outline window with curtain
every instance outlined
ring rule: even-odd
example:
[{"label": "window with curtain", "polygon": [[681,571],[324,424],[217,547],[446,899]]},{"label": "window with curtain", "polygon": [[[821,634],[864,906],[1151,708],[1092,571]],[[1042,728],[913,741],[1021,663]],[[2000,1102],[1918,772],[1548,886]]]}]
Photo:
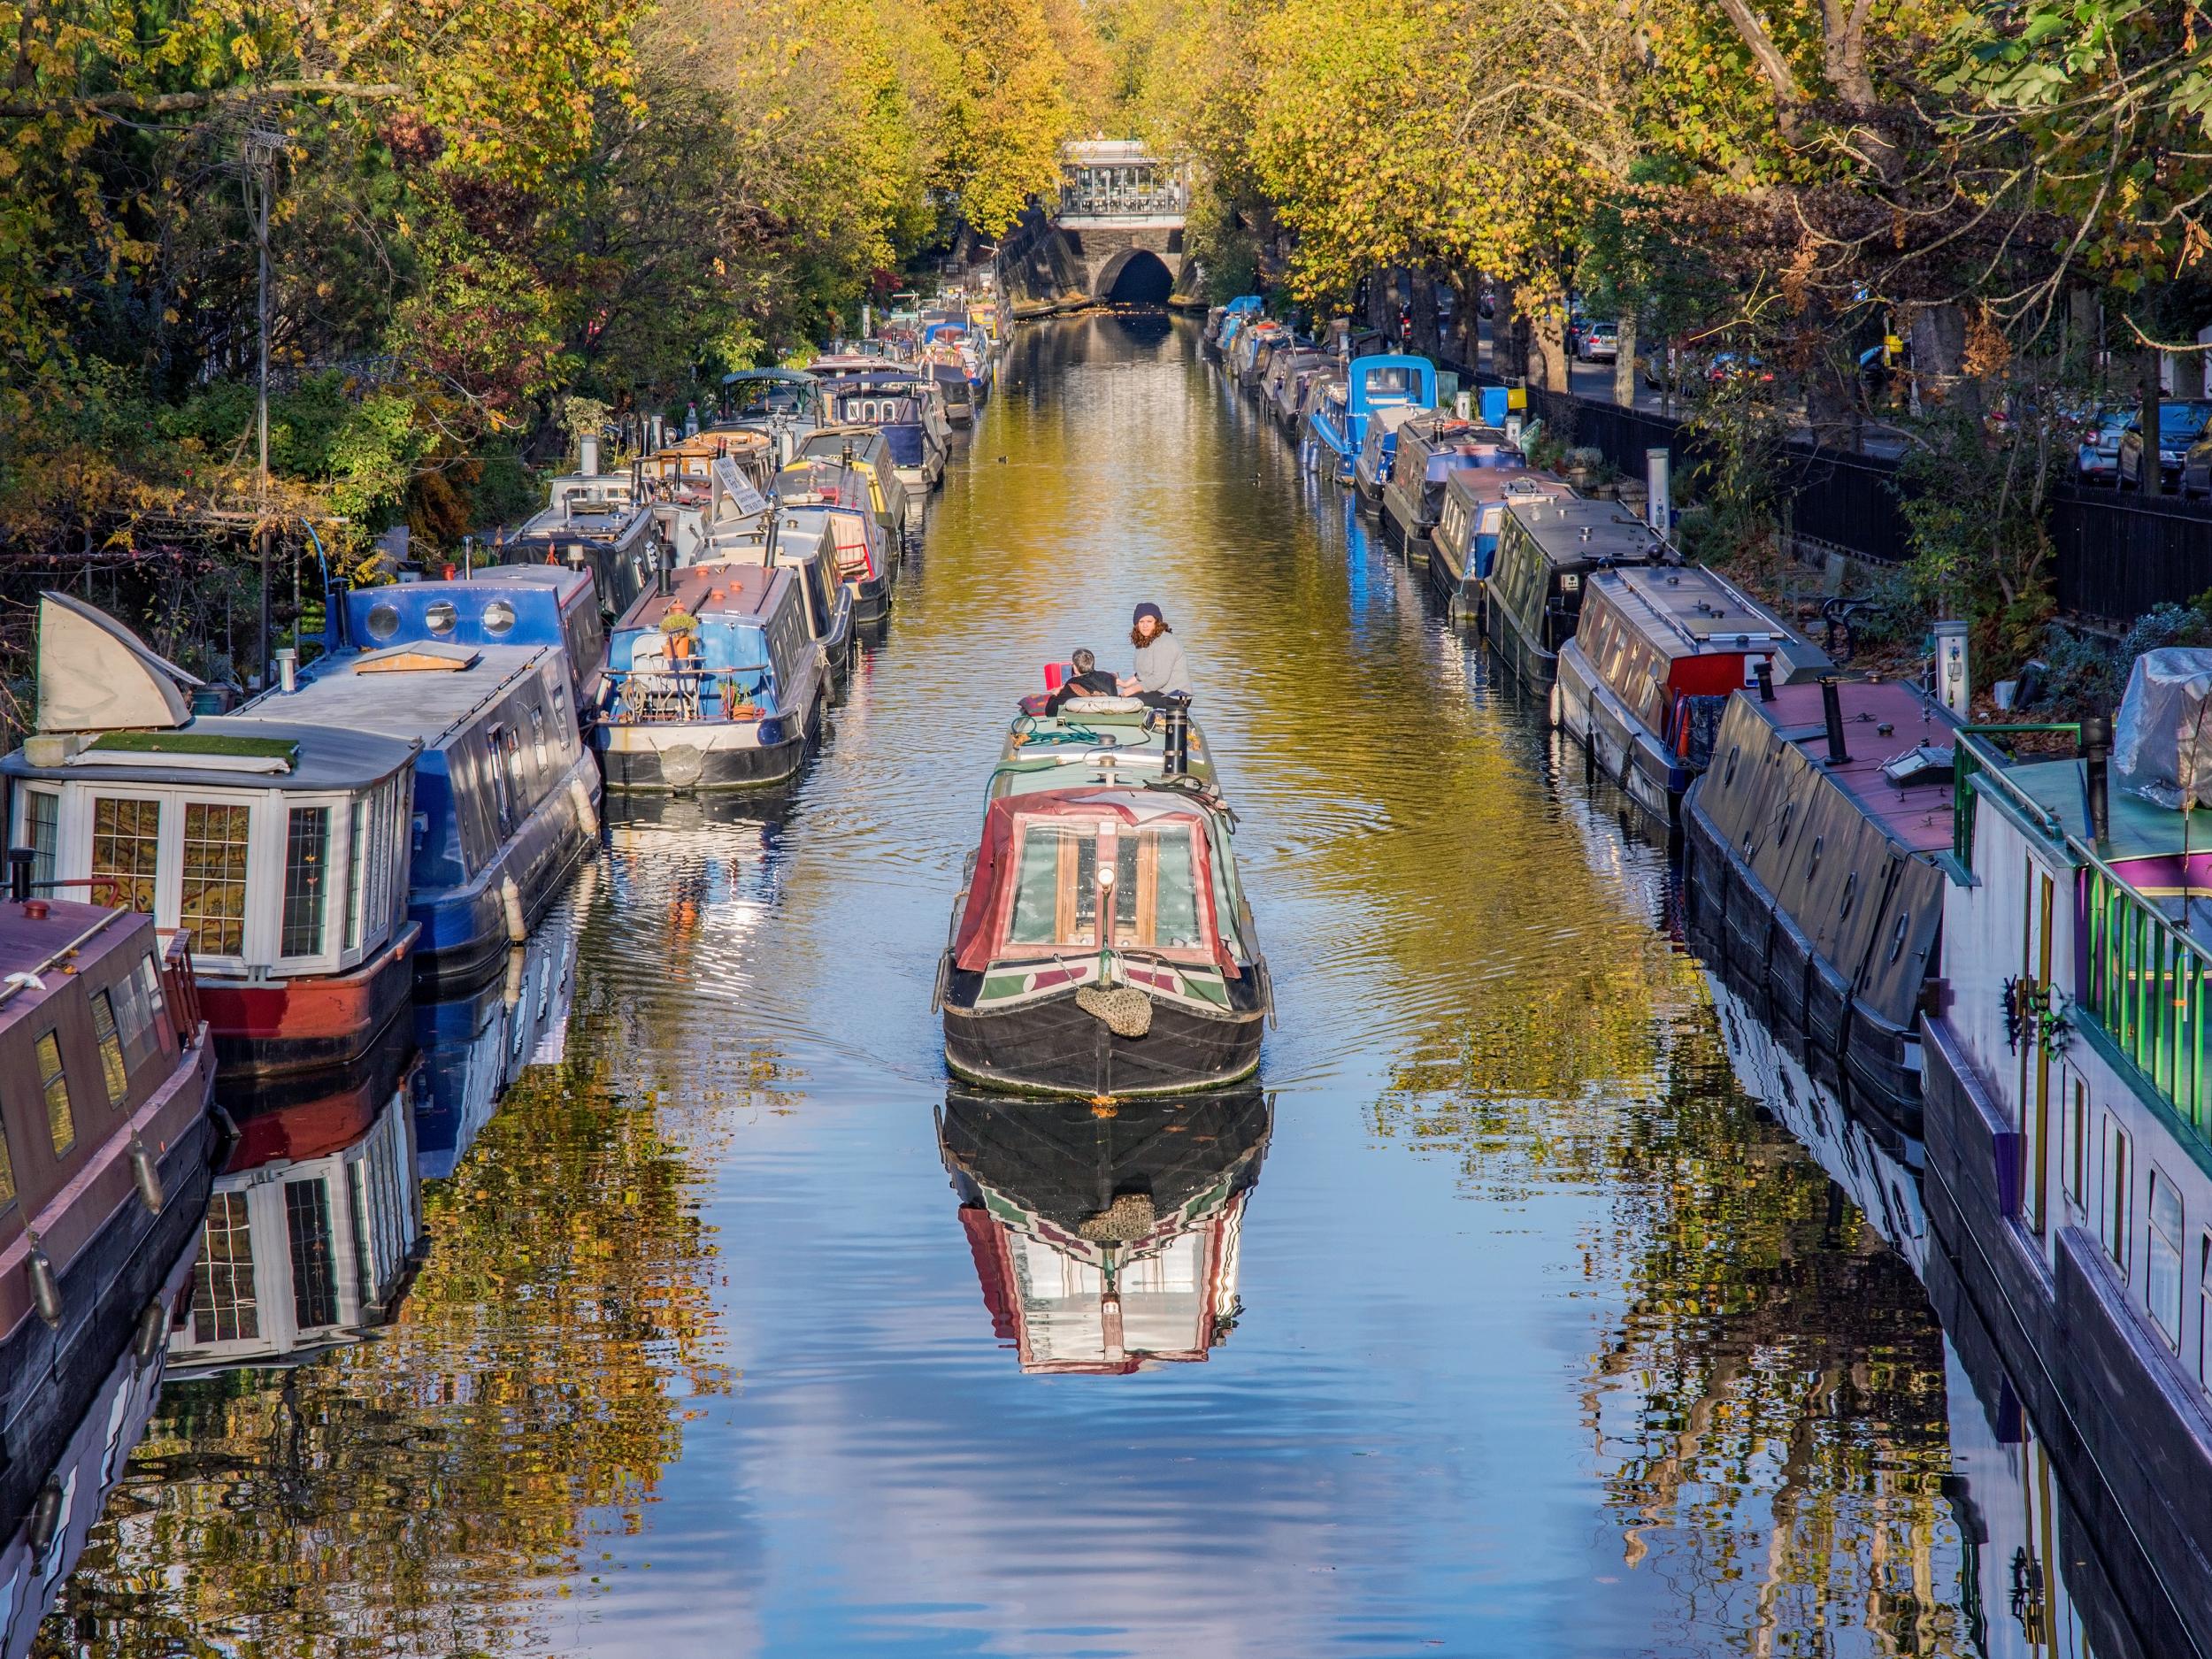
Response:
[{"label": "window with curtain", "polygon": [[246,805],[195,802],[186,803],[180,858],[179,926],[191,933],[195,949],[211,954],[237,956],[243,952],[250,810]]},{"label": "window with curtain", "polygon": [[36,1039],[35,1056],[46,1103],[52,1148],[57,1158],[67,1156],[76,1139],[65,1069],[58,1042],[58,1033],[50,1031]]},{"label": "window with curtain", "polygon": [[280,952],[285,956],[312,956],[322,952],[326,904],[329,810],[326,807],[292,808],[288,813]]},{"label": "window with curtain", "polygon": [[52,792],[35,789],[25,792],[25,845],[33,852],[32,878],[35,887],[46,891],[56,878],[59,796]]},{"label": "window with curtain", "polygon": [[0,1212],[15,1204],[17,1192],[12,1170],[12,1152],[7,1141],[4,1125],[0,1124]]},{"label": "window with curtain", "polygon": [[161,809],[159,802],[116,797],[95,797],[90,896],[93,903],[122,906],[149,914],[154,910]]}]

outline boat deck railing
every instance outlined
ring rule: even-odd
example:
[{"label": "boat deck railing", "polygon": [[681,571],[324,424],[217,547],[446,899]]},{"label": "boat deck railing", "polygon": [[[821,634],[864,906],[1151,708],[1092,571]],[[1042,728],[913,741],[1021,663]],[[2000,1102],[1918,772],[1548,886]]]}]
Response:
[{"label": "boat deck railing", "polygon": [[646,670],[608,670],[606,695],[609,717],[617,725],[676,724],[764,718],[773,711],[757,703],[743,680],[758,671],[672,667]]}]

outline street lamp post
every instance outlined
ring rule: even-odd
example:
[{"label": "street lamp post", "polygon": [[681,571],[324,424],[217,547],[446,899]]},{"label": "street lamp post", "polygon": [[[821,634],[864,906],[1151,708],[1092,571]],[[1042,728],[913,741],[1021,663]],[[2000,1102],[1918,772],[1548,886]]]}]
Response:
[{"label": "street lamp post", "polygon": [[270,309],[269,281],[269,220],[275,161],[286,141],[281,134],[255,128],[244,136],[244,158],[254,216],[257,257],[258,378],[257,402],[257,531],[259,597],[258,618],[259,686],[266,689],[273,656],[271,595],[273,528],[269,518],[269,437],[268,415]]}]

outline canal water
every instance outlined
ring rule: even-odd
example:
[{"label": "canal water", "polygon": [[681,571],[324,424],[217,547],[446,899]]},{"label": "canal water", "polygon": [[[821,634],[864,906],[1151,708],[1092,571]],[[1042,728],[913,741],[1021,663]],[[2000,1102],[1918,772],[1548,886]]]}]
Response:
[{"label": "canal water", "polygon": [[[1620,1655],[1971,1653],[1982,1625],[1949,1446],[1958,1383],[1919,1284],[1785,1125],[1737,1085],[1710,987],[1672,935],[1666,864],[1449,631],[1410,572],[1199,357],[1187,324],[1101,316],[1025,331],[817,764],[791,794],[623,825],[572,902],[573,1003],[450,1177],[426,1187],[428,1252],[392,1323],[357,1345],[297,1366],[171,1385],[42,1636],[55,1650],[107,1654],[1127,1655]],[[1109,1342],[1080,1236],[1040,1245],[1047,1139],[1075,1161],[1115,1120],[994,1112],[948,1094],[929,988],[1010,703],[1078,645],[1122,665],[1132,605],[1159,602],[1188,652],[1279,999],[1256,1106],[1174,1123],[1128,1156],[1148,1206],[1188,1209]]]}]

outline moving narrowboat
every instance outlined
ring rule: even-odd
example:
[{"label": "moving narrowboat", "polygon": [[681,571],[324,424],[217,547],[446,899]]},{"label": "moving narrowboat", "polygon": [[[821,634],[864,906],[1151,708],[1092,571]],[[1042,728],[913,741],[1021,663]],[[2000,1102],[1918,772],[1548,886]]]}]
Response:
[{"label": "moving narrowboat", "polygon": [[417,741],[322,724],[189,714],[189,677],[160,661],[123,626],[65,595],[42,599],[38,666],[41,729],[0,764],[11,783],[12,846],[25,850],[35,891],[83,893],[97,904],[145,912],[188,947],[216,1055],[227,1078],[263,1076],[349,1063],[398,1018],[411,994],[420,927],[406,913],[409,836]]},{"label": "moving narrowboat", "polygon": [[1939,864],[1952,850],[1956,724],[1942,707],[1903,683],[1828,679],[1732,695],[1706,772],[1694,781],[1684,805],[1686,896],[1692,937],[1709,963],[1725,966],[1782,1036],[1844,1071],[1861,1101],[1916,1133],[1921,1101],[1921,1047],[1917,1025],[1924,981],[1933,970],[1946,880]]},{"label": "moving narrowboat", "polygon": [[1575,634],[1586,577],[1598,569],[1656,562],[1667,550],[1656,534],[1615,502],[1519,499],[1507,503],[1491,580],[1485,584],[1482,604],[1485,634],[1498,654],[1525,686],[1548,693],[1555,675],[1557,652]]},{"label": "moving narrowboat", "polygon": [[795,774],[820,732],[829,690],[818,649],[809,637],[805,598],[797,572],[741,565],[674,572],[619,621],[612,639],[607,699],[594,733],[612,791],[706,791],[773,783]]},{"label": "moving narrowboat", "polygon": [[949,454],[950,431],[933,381],[904,369],[887,369],[878,363],[877,372],[837,377],[824,387],[828,415],[832,424],[871,427],[880,433],[889,447],[896,472],[910,495],[924,495],[940,485]]},{"label": "moving narrowboat", "polygon": [[[263,728],[311,726],[396,738],[420,745],[414,769],[412,832],[395,850],[408,886],[408,914],[421,928],[413,956],[418,984],[471,986],[498,969],[506,951],[549,907],[598,836],[600,777],[580,729],[567,652],[562,645],[482,645],[433,641],[326,656],[296,689],[274,688],[242,706],[236,718]],[[356,884],[349,874],[342,902],[334,877],[302,919],[320,918],[326,940],[351,939],[349,915]],[[283,849],[287,865],[321,850],[295,830]]]},{"label": "moving narrowboat", "polygon": [[653,573],[668,556],[661,525],[650,504],[639,499],[636,481],[626,472],[619,474],[577,474],[552,480],[549,505],[524,523],[517,535],[498,544],[495,549],[499,563],[523,565],[582,565],[590,568],[603,611],[609,618],[619,614],[649,582]]},{"label": "moving narrowboat", "polygon": [[1563,501],[1575,498],[1572,488],[1554,474],[1522,466],[1508,466],[1452,469],[1447,475],[1436,525],[1431,533],[1428,567],[1432,585],[1444,601],[1454,622],[1474,618],[1493,565],[1506,506],[1511,501]]},{"label": "moving narrowboat", "polygon": [[[897,469],[896,461],[884,435],[871,426],[841,426],[819,428],[803,441],[792,465],[822,461],[846,472],[857,472],[868,483],[868,503],[886,533],[903,540],[921,505],[920,498],[909,491]],[[787,466],[776,481],[779,494],[787,488],[791,470]],[[818,487],[809,481],[797,487],[810,491]]]},{"label": "moving narrowboat", "polygon": [[290,1363],[351,1342],[388,1320],[412,1273],[425,1232],[413,1133],[413,1079],[419,1067],[411,1029],[405,1025],[359,1065],[225,1100],[239,1130],[208,1202],[188,1317],[169,1333],[170,1367],[182,1378],[237,1366]]},{"label": "moving narrowboat", "polygon": [[1705,769],[1731,694],[1765,679],[1773,685],[1794,685],[1835,671],[1828,657],[1721,576],[1702,567],[1667,565],[1595,570],[1586,578],[1576,633],[1557,653],[1552,722],[1585,746],[1591,764],[1671,830],[1678,828],[1682,799],[1694,778]]},{"label": "moving narrowboat", "polygon": [[1396,443],[1381,499],[1386,521],[1396,533],[1409,556],[1418,558],[1427,556],[1431,531],[1439,519],[1448,476],[1463,470],[1518,468],[1523,465],[1520,452],[1501,431],[1438,411],[1419,411],[1398,426]]},{"label": "moving narrowboat", "polygon": [[207,1202],[218,1135],[211,1108],[214,1061],[198,1013],[183,939],[161,940],[150,916],[56,898],[26,897],[19,876],[0,908],[0,1066],[12,1081],[0,1088],[0,1498],[7,1521],[22,1513],[65,1452],[85,1409],[121,1356],[157,1351],[173,1310],[179,1259],[188,1259]]},{"label": "moving narrowboat", "polygon": [[1126,1375],[1164,1363],[1203,1362],[1228,1336],[1242,1310],[1238,1294],[1241,1220],[1271,1138],[1271,1104],[1258,1089],[1239,1089],[1188,1099],[1136,1100],[1102,1115],[1087,1102],[1014,1102],[953,1087],[939,1118],[939,1139],[996,1340],[1012,1345],[1025,1373]]},{"label": "moving narrowboat", "polygon": [[[1346,367],[1346,377],[1340,395],[1332,391],[1308,420],[1308,432],[1331,462],[1338,482],[1353,483],[1355,468],[1365,446],[1370,418],[1378,410],[1396,407],[1431,409],[1436,403],[1436,372],[1432,362],[1417,356],[1390,354],[1353,357]],[[1387,475],[1386,466],[1377,475]]]},{"label": "moving narrowboat", "polygon": [[[1234,864],[1228,810],[1198,779],[1181,787],[1179,750],[1162,720],[1152,764],[1138,761],[1145,710],[1125,699],[1087,699],[1047,726],[1025,714],[1018,759],[995,769],[979,848],[955,906],[951,941],[940,966],[936,1003],[943,1014],[948,1068],[968,1082],[1024,1093],[1105,1097],[1179,1094],[1235,1084],[1255,1072],[1272,992]],[[1064,765],[1059,749],[1080,757]]]}]

